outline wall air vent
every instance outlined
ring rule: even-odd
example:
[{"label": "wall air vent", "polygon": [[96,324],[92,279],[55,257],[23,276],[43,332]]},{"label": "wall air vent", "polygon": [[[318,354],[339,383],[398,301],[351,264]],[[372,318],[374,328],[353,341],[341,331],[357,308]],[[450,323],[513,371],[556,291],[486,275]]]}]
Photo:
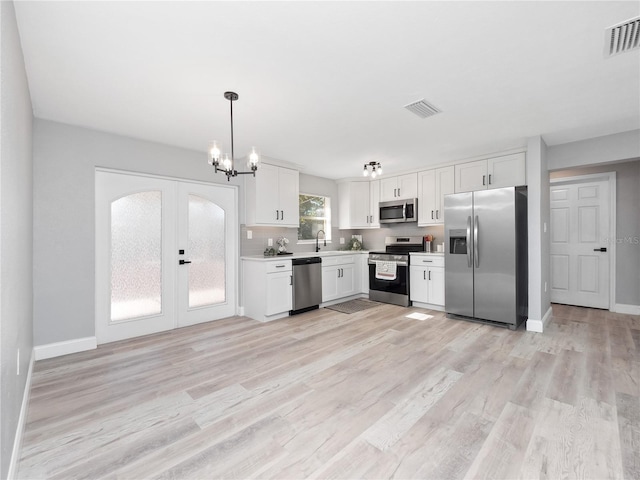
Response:
[{"label": "wall air vent", "polygon": [[442,112],[438,108],[430,104],[423,99],[404,106],[407,110],[413,113],[422,118],[426,118]]},{"label": "wall air vent", "polygon": [[636,49],[640,48],[640,17],[636,17],[610,27],[605,30],[605,37],[604,54],[605,58],[610,57]]}]

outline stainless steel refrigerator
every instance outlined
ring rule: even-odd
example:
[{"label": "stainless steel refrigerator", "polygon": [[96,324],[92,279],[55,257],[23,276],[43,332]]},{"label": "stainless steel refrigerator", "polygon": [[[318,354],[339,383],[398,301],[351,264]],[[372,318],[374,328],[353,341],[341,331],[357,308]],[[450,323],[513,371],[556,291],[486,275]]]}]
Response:
[{"label": "stainless steel refrigerator", "polygon": [[527,318],[528,310],[527,196],[527,187],[510,187],[504,188],[446,195],[444,200],[445,226],[445,311],[450,316],[459,316],[475,320],[500,324],[515,330]]}]

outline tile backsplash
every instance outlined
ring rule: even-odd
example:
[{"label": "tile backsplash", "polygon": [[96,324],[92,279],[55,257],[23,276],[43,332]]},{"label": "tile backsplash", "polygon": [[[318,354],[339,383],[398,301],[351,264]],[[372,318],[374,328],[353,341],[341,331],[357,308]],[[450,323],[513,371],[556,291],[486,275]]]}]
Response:
[{"label": "tile backsplash", "polygon": [[[295,253],[310,252],[315,251],[315,243],[309,243],[297,244],[297,238],[298,232],[296,228],[271,227],[248,227],[243,224],[240,231],[241,237],[241,256],[262,255],[268,246],[268,239],[273,239],[273,248],[277,248],[276,240],[281,237],[286,237],[289,241],[287,251]],[[340,230],[337,228],[332,228],[331,236],[332,240],[325,247],[320,239],[320,246],[323,251],[332,250],[340,250],[345,248],[351,237],[351,235],[357,233],[355,230]],[[247,231],[251,231],[252,239],[248,239]],[[340,244],[340,238],[345,238],[345,244]]]},{"label": "tile backsplash", "polygon": [[[373,229],[351,230],[341,230],[337,228],[332,228],[332,241],[324,247],[321,239],[320,246],[323,251],[332,250],[343,250],[353,234],[362,235],[364,250],[385,250],[385,236],[423,236],[430,234],[434,236],[434,246],[444,242],[444,226],[419,227],[415,225],[403,224]],[[289,239],[288,251],[294,253],[311,252],[315,251],[315,243],[297,244],[297,228],[269,227],[247,227],[244,223],[241,227],[241,256],[262,255],[267,247],[269,238],[273,239],[274,248],[277,248],[276,240],[281,237]],[[247,231],[251,231],[252,239],[247,239]],[[340,238],[345,238],[345,244],[340,244]]]}]

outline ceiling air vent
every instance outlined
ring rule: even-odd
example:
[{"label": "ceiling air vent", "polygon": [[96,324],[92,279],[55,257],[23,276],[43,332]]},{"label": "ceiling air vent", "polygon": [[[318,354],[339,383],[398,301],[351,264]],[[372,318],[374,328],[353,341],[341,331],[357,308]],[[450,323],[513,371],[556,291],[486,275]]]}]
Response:
[{"label": "ceiling air vent", "polygon": [[422,118],[426,118],[442,112],[438,108],[428,103],[423,99],[409,104],[404,107],[411,112]]},{"label": "ceiling air vent", "polygon": [[605,30],[605,34],[604,57],[610,57],[636,49],[640,48],[640,17],[636,17],[610,27]]}]

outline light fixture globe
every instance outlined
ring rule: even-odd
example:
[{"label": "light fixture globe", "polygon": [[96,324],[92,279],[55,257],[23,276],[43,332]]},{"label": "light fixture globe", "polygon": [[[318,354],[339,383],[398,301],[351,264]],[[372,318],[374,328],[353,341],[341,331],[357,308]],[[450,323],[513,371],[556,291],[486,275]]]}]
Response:
[{"label": "light fixture globe", "polygon": [[226,174],[228,181],[233,177],[239,175],[250,174],[254,176],[257,169],[260,158],[254,146],[248,157],[248,167],[251,171],[239,171],[235,168],[234,145],[233,114],[233,102],[239,100],[239,96],[236,92],[226,91],[223,96],[230,102],[230,120],[231,156],[225,153],[222,157],[220,147],[217,141],[210,142],[208,156],[208,164],[214,167],[216,173],[219,172]]},{"label": "light fixture globe", "polygon": [[[378,176],[382,175],[382,165],[378,162],[372,161],[364,164],[363,175],[365,177],[369,177],[367,176],[371,175],[371,178],[376,178]],[[371,168],[371,171],[369,171],[369,168]]]}]

